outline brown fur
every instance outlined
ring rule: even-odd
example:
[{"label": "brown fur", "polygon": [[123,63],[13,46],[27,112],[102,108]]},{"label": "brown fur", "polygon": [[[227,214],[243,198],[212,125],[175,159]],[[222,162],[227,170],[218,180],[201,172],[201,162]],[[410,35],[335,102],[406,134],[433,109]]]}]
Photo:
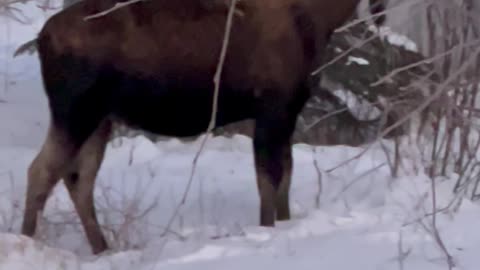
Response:
[{"label": "brown fur", "polygon": [[[228,8],[222,0],[209,3],[192,0],[161,0],[140,2],[120,9],[100,18],[84,21],[85,17],[113,6],[114,0],[85,0],[50,18],[39,35],[37,43],[45,86],[52,118],[50,130],[43,148],[30,166],[25,215],[22,232],[31,236],[35,233],[37,213],[43,209],[48,195],[59,179],[63,178],[79,215],[94,253],[102,252],[107,246],[96,217],[93,201],[93,191],[96,176],[102,161],[113,118],[154,133],[176,136],[190,136],[199,134],[205,130],[209,121],[213,94],[213,76],[217,66]],[[292,168],[291,139],[298,114],[309,97],[310,72],[321,63],[324,49],[334,29],[340,25],[352,14],[359,0],[241,0],[235,17],[221,84],[217,120],[217,127],[246,119],[255,119],[255,127],[253,144],[260,201],[260,226],[274,226],[275,220],[290,220],[289,195]]]}]

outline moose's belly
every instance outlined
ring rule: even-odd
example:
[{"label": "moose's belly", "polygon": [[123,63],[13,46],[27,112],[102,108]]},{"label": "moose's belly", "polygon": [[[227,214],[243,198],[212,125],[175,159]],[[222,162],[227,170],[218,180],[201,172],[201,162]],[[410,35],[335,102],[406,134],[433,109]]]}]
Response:
[{"label": "moose's belly", "polygon": [[[130,126],[161,135],[177,137],[197,136],[206,130],[211,119],[214,87],[211,83],[198,83],[167,84],[156,81],[138,80],[134,82],[124,83],[113,93],[112,112],[114,116],[124,121]],[[254,117],[255,100],[250,92],[225,86],[220,89],[219,94],[216,127]]]}]

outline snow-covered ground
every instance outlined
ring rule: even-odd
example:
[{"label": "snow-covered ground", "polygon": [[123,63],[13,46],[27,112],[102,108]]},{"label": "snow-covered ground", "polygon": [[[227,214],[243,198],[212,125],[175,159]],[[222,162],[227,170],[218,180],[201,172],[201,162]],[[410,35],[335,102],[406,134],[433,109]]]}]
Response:
[{"label": "snow-covered ground", "polygon": [[[0,83],[4,84],[4,75],[7,70],[7,89],[0,87],[0,203],[0,270],[30,269],[95,270],[113,269],[117,270],[198,269],[263,269],[268,266],[276,269],[391,270],[395,269],[420,270],[447,269],[445,255],[431,232],[431,179],[409,168],[397,178],[392,178],[384,151],[380,145],[374,145],[368,150],[344,146],[312,148],[306,145],[295,145],[291,200],[293,219],[274,228],[258,227],[258,201],[250,139],[243,136],[210,139],[202,153],[188,198],[170,228],[165,228],[182,198],[192,166],[192,161],[202,138],[187,144],[174,139],[154,144],[142,136],[110,142],[98,179],[95,192],[97,210],[112,250],[99,256],[93,256],[63,184],[58,185],[48,203],[35,241],[19,234],[22,219],[27,167],[36,154],[45,135],[48,122],[48,112],[40,78],[36,55],[10,58],[15,46],[32,38],[45,18],[32,11],[34,27],[9,21],[10,33],[4,37],[0,31]],[[437,226],[446,248],[453,257],[458,269],[477,270],[480,260],[476,254],[480,248],[480,206],[463,199],[455,213],[437,213]],[[436,190],[438,209],[450,203],[453,198],[450,192],[453,181],[438,181]],[[421,164],[412,159],[404,166],[421,168]],[[321,185],[313,160],[318,162],[322,174]],[[0,29],[7,22],[0,18]],[[360,158],[344,162],[361,154]],[[390,142],[385,142],[387,148],[391,148]]]},{"label": "snow-covered ground", "polygon": [[[41,265],[43,269],[197,269],[241,269],[245,267],[258,268],[265,264],[282,269],[292,266],[304,269],[398,269],[401,260],[406,269],[445,269],[444,256],[429,231],[431,219],[422,217],[431,212],[430,179],[421,175],[406,175],[392,180],[382,149],[374,148],[358,159],[330,173],[323,173],[319,207],[317,208],[318,176],[312,162],[315,155],[322,170],[327,170],[360,153],[363,149],[346,147],[318,147],[316,156],[307,145],[296,145],[294,149],[294,175],[292,191],[293,221],[279,223],[277,228],[261,228],[257,226],[258,204],[250,139],[237,135],[234,139],[217,138],[209,140],[201,158],[188,199],[168,233],[164,235],[165,227],[182,197],[191,168],[191,163],[200,141],[186,145],[174,139],[156,145],[144,138],[122,139],[121,146],[110,145],[98,179],[96,194],[96,203],[102,223],[114,250],[99,257],[92,256],[63,184],[59,185],[48,203],[36,242],[18,235],[21,220],[26,167],[37,150],[33,148],[3,147],[0,153],[0,179],[2,196],[0,200],[0,247],[0,269],[31,269],[31,265]],[[476,252],[480,247],[480,235],[476,233],[480,224],[480,207],[464,200],[457,213],[450,215],[438,214],[438,227],[445,244],[461,269],[477,269],[478,258]],[[439,209],[450,202],[450,182],[442,182],[437,189]]]}]

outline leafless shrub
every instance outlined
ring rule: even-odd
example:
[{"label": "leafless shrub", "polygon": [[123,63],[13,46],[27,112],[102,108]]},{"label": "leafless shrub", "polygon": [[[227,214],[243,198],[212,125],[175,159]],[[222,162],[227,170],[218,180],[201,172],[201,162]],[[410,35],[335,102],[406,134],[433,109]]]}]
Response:
[{"label": "leafless shrub", "polygon": [[[410,121],[411,129],[406,140],[417,149],[426,172],[431,180],[431,211],[418,221],[422,226],[432,237],[444,256],[449,270],[455,267],[454,259],[450,253],[438,229],[438,215],[454,211],[463,198],[475,200],[479,197],[477,193],[480,178],[479,161],[477,153],[480,146],[478,89],[480,81],[478,77],[480,64],[480,40],[479,25],[475,18],[476,14],[471,13],[467,1],[431,1],[425,11],[429,39],[428,46],[425,50],[430,54],[427,60],[432,64],[432,75],[427,78],[422,78],[422,83],[416,83],[418,90],[425,98],[421,105],[405,117],[405,121]],[[446,181],[456,181],[453,191],[454,197],[445,208],[439,209],[437,202],[437,183],[442,179]],[[396,141],[396,145],[400,148],[400,141]]]},{"label": "leafless shrub", "polygon": [[[119,190],[116,190],[112,187],[100,184],[98,189],[100,194],[96,201],[100,221],[102,219],[102,228],[106,233],[109,242],[117,249],[123,250],[130,249],[143,248],[138,244],[147,245],[152,234],[149,230],[155,224],[149,224],[146,218],[154,209],[158,207],[158,198],[145,205],[143,194],[149,189],[151,183],[142,187],[136,186],[136,190],[131,194],[126,194]],[[176,236],[180,235],[174,233],[168,231]],[[154,182],[154,179],[149,180]]]},{"label": "leafless shrub", "polygon": [[[480,55],[479,47],[480,43],[479,26],[475,22],[474,14],[469,14],[467,2],[463,1],[459,4],[452,2],[438,1],[427,8],[427,20],[431,37],[435,42],[431,41],[429,51],[434,53],[431,61],[436,73],[435,77],[424,81],[422,91],[429,96],[433,97],[418,116],[417,141],[428,161],[428,173],[431,178],[455,174],[459,175],[454,192],[468,192],[471,199],[475,199],[477,181],[479,174],[478,166],[479,162],[475,154],[479,148],[480,142],[478,120],[479,115],[478,102]],[[434,33],[443,32],[442,38],[437,38]]]}]

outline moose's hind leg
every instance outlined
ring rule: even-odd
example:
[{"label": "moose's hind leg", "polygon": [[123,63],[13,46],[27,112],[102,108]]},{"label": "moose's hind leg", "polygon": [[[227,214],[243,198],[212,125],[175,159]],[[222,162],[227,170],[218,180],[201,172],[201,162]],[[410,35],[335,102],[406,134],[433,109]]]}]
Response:
[{"label": "moose's hind leg", "polygon": [[80,150],[73,164],[69,169],[64,177],[64,181],[81,221],[88,240],[94,254],[100,253],[108,249],[108,246],[99,224],[95,210],[94,203],[94,187],[97,174],[103,160],[106,147],[111,131],[111,121],[105,120],[93,134],[87,140]]},{"label": "moose's hind leg", "polygon": [[53,188],[58,182],[62,174],[66,167],[75,155],[76,149],[62,130],[51,124],[45,141],[39,154],[35,157],[28,170],[28,179],[24,217],[22,227],[22,234],[32,237],[35,233],[37,225],[37,215],[44,209],[47,199]]}]

